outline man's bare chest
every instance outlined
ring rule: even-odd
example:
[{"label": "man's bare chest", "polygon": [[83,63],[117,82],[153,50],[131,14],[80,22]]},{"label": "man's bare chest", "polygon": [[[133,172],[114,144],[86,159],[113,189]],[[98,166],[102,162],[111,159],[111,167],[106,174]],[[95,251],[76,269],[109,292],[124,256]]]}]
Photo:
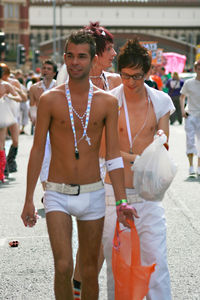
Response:
[{"label": "man's bare chest", "polygon": [[125,113],[123,106],[120,111],[118,126],[120,139],[125,144],[136,143],[137,145],[137,142],[142,140],[149,139],[151,140],[155,133],[157,129],[157,123],[155,113],[153,109],[152,105],[144,110],[142,110],[138,109],[131,112],[129,110],[128,115],[128,119]]}]

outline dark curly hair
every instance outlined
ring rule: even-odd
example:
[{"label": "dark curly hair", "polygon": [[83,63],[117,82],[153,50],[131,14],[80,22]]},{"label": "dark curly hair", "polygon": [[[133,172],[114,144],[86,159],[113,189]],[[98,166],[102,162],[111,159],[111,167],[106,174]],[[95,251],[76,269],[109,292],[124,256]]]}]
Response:
[{"label": "dark curly hair", "polygon": [[90,32],[94,38],[96,43],[96,54],[98,55],[102,55],[105,50],[106,46],[106,45],[108,42],[113,43],[113,35],[105,28],[99,25],[99,22],[90,22],[90,25],[84,27],[84,29]]},{"label": "dark curly hair", "polygon": [[120,48],[120,51],[118,57],[118,71],[121,72],[122,68],[142,68],[144,74],[148,73],[149,69],[150,71],[151,63],[152,59],[150,54],[146,48],[140,43],[138,38],[134,36],[134,39],[128,40],[125,44],[125,45]]}]

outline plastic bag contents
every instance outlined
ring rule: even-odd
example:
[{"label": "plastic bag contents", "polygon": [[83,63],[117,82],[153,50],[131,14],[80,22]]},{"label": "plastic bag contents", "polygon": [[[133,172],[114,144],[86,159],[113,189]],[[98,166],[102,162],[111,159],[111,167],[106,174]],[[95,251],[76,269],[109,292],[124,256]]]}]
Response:
[{"label": "plastic bag contents", "polygon": [[169,153],[163,145],[167,139],[165,134],[159,136],[157,135],[152,143],[145,149],[141,155],[136,157],[132,170],[134,171],[133,184],[135,188],[137,193],[143,198],[147,200],[162,200],[166,191],[170,185],[177,171],[177,167],[175,163],[171,157]]},{"label": "plastic bag contents", "polygon": [[115,283],[115,300],[141,300],[147,295],[149,288],[149,283],[152,272],[154,272],[155,268],[155,264],[148,266],[142,266],[140,256],[140,243],[134,221],[128,220],[131,227],[131,230],[127,228],[120,231],[120,226],[117,220],[116,226],[115,233],[113,241],[112,260],[112,264],[113,272]]}]

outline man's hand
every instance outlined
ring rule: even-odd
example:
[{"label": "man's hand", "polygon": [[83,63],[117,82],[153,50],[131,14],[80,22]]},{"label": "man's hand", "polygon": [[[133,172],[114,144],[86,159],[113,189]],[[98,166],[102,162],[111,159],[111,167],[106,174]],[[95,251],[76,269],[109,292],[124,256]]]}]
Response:
[{"label": "man's hand", "polygon": [[[157,135],[160,136],[165,135],[164,131],[161,129],[160,128],[157,132]],[[163,144],[165,146],[166,150],[169,150],[169,146],[167,142]]]},{"label": "man's hand", "polygon": [[36,224],[38,217],[36,212],[35,211],[35,207],[33,203],[25,203],[23,211],[21,215],[21,217],[25,226],[32,227]]},{"label": "man's hand", "polygon": [[126,203],[122,203],[116,207],[117,211],[117,213],[118,221],[124,225],[126,227],[130,228],[130,226],[126,219],[134,220],[133,219],[134,217],[139,218],[139,217],[135,208],[132,207]]}]

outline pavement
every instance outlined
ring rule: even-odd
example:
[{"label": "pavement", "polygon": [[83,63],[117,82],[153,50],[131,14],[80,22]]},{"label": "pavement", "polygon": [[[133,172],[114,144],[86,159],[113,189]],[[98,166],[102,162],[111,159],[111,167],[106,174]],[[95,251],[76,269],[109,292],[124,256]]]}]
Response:
[{"label": "pavement", "polygon": [[[26,174],[28,159],[33,140],[33,136],[28,134],[24,135],[20,135],[19,148],[17,159],[18,167],[18,172],[11,174],[7,183],[0,184],[0,300],[31,300],[35,299],[48,300],[54,299],[53,284],[53,277],[54,271],[53,260],[46,227],[45,216],[41,198],[43,194],[40,182],[38,182],[35,193],[35,202],[40,218],[34,228],[25,228],[20,217],[24,203],[26,180]],[[185,138],[184,127],[176,124],[171,127],[170,148],[170,152],[178,165],[178,172],[172,184],[166,193],[163,203],[166,209],[168,250],[168,259],[171,278],[172,292],[173,300],[200,300],[200,280],[199,276],[200,272],[200,254],[199,250],[200,240],[200,225],[199,221],[200,209],[200,181],[198,177],[188,178],[188,164],[185,152]],[[99,300],[107,300],[106,291],[106,269],[104,264],[99,277],[100,287]],[[73,243],[73,253],[74,259],[77,247],[77,235],[76,224],[74,220]],[[15,248],[9,247],[9,241],[19,241],[19,246]],[[6,141],[6,146],[8,150],[10,141]]]}]

